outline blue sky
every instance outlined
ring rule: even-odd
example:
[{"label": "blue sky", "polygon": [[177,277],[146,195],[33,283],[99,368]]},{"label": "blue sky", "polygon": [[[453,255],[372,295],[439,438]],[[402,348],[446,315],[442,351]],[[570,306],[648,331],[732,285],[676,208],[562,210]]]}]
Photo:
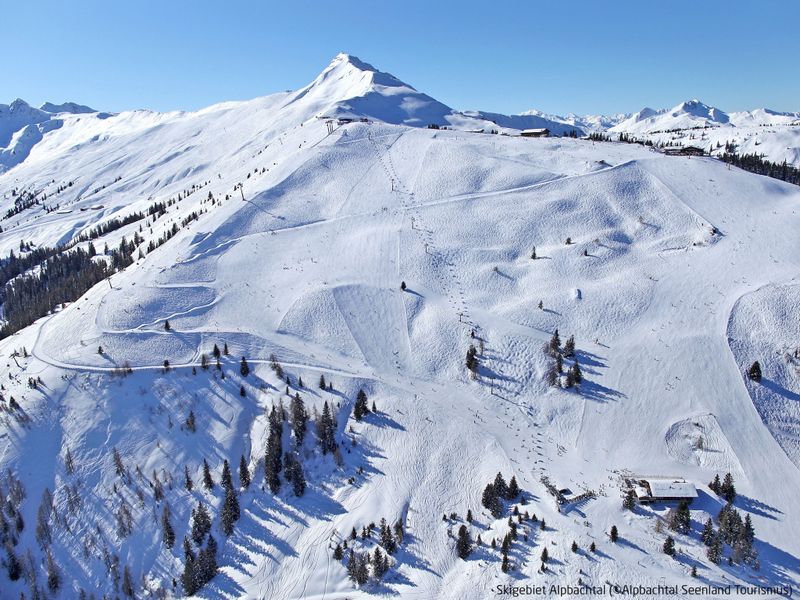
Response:
[{"label": "blue sky", "polygon": [[351,53],[455,108],[514,113],[533,108],[560,114],[630,112],[645,106],[666,107],[694,97],[729,111],[765,106],[778,110],[800,110],[800,1],[657,1],[553,2],[540,0],[447,2],[434,0],[312,2],[304,0],[254,2],[183,0],[0,2],[5,42],[0,67],[0,103],[20,97],[34,104],[72,100],[110,111],[138,108],[162,110],[199,108],[222,100],[250,98],[307,84],[340,51]]}]

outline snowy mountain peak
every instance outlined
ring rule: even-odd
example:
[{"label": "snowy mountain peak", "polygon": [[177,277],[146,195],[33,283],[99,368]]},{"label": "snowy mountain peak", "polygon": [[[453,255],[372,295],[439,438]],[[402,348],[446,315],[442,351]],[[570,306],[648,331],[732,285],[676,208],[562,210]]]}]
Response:
[{"label": "snowy mountain peak", "polygon": [[364,71],[378,72],[378,69],[355,56],[347,53],[341,52],[334,57],[329,65],[328,69],[334,68],[340,65],[349,65],[359,70]]},{"label": "snowy mountain peak", "polygon": [[727,123],[729,119],[728,115],[723,111],[715,107],[707,105],[696,99],[692,99],[681,103],[669,112],[673,117],[677,117],[682,114],[718,123]]},{"label": "snowy mountain peak", "polygon": [[74,102],[65,102],[61,104],[54,104],[50,102],[45,102],[39,109],[49,113],[57,114],[61,113],[80,114],[85,114],[96,113],[97,111],[89,106],[78,104]]},{"label": "snowy mountain peak", "polygon": [[27,102],[20,98],[17,98],[11,102],[9,106],[13,109],[18,109],[26,107],[30,107],[30,106]]},{"label": "snowy mountain peak", "polygon": [[380,71],[371,65],[350,54],[340,53],[330,63],[309,85],[294,93],[289,103],[310,112],[308,116],[319,115],[368,118],[397,124],[422,125],[430,123],[448,124],[444,117],[453,113],[451,108],[422,93],[390,74]]},{"label": "snowy mountain peak", "polygon": [[21,98],[17,98],[8,105],[4,105],[0,104],[0,114],[4,113],[17,114],[15,115],[35,113],[39,110],[31,106]]},{"label": "snowy mountain peak", "polygon": [[332,88],[330,91],[335,94],[344,94],[344,98],[359,96],[375,90],[377,86],[384,87],[402,88],[416,93],[414,88],[388,73],[380,71],[373,66],[352,55],[340,52],[312,83],[310,87],[317,87],[326,85]]}]

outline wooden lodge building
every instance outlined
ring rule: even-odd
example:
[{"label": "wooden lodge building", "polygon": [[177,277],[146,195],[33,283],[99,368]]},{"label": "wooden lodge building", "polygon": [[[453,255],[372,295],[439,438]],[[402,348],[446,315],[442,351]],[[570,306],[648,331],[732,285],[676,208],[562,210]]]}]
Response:
[{"label": "wooden lodge building", "polygon": [[520,132],[520,136],[525,137],[549,137],[550,133],[549,129],[545,128],[537,128],[535,129],[525,129]]},{"label": "wooden lodge building", "polygon": [[692,146],[672,146],[663,148],[663,152],[665,155],[676,156],[705,156],[706,154],[704,150],[698,147]]},{"label": "wooden lodge building", "polygon": [[644,479],[637,479],[634,486],[634,490],[639,504],[648,504],[656,502],[683,501],[687,501],[691,503],[698,495],[695,486],[691,483],[679,478],[648,478]]}]

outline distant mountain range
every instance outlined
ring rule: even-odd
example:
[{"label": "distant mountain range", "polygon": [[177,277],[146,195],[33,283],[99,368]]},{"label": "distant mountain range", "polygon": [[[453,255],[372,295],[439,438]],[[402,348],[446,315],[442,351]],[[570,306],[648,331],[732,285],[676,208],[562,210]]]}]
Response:
[{"label": "distant mountain range", "polygon": [[[531,109],[516,116],[478,110],[456,110],[354,56],[341,53],[310,84],[297,91],[285,93],[287,106],[302,100],[304,109],[309,109],[318,116],[367,118],[393,124],[423,127],[431,125],[466,130],[491,130],[511,134],[528,128],[547,128],[555,136],[574,132],[578,135],[606,131],[612,134],[624,133],[650,138],[662,134],[704,128],[723,128],[704,142],[712,152],[717,145],[732,141],[752,150],[763,142],[753,143],[753,127],[776,127],[781,129],[780,141],[765,144],[759,151],[773,160],[800,164],[800,126],[800,112],[779,112],[764,108],[729,113],[696,100],[685,101],[670,109],[654,109],[646,107],[635,113],[610,115],[554,115]],[[19,98],[8,105],[0,104],[0,172],[23,162],[46,134],[61,127],[67,121],[83,118],[102,119],[119,116],[100,112],[87,106],[71,102],[56,105],[48,102],[36,109]],[[661,136],[658,141],[682,143],[673,136],[666,140]]]}]

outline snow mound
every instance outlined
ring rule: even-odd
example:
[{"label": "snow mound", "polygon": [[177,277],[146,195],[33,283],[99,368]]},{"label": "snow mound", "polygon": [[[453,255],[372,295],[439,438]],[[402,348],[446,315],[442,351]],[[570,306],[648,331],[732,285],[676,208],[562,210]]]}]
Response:
[{"label": "snow mound", "polygon": [[700,466],[708,470],[722,473],[731,472],[735,478],[740,478],[744,475],[735,453],[715,417],[710,414],[703,414],[687,419],[681,420],[670,426],[665,436],[665,442],[671,456],[682,463]]}]

